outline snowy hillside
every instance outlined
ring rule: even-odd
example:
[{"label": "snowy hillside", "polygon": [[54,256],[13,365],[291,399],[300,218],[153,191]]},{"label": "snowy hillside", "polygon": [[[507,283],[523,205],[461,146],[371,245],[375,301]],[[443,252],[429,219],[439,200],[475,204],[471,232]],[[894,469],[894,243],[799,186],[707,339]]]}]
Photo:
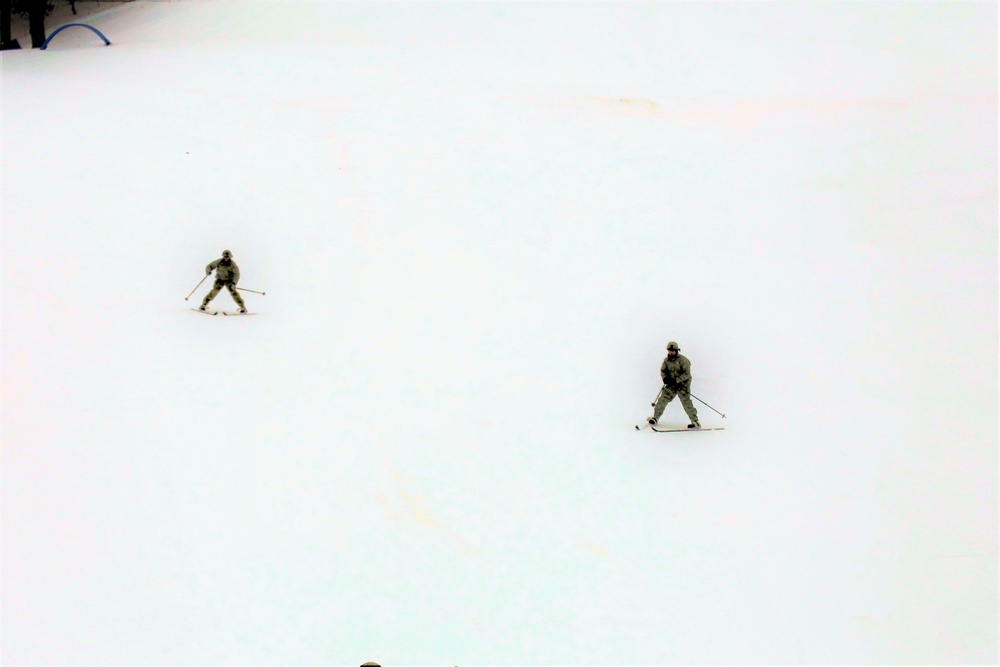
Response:
[{"label": "snowy hillside", "polygon": [[[397,3],[197,0],[135,3],[87,17],[114,45],[81,28],[62,32],[47,50],[2,53],[2,227],[2,663],[11,665],[422,664],[986,663],[998,661],[998,428],[997,11],[995,3]],[[635,431],[660,386],[658,368],[670,339],[693,361],[693,392],[728,418],[697,402],[702,423],[726,431],[662,434]],[[211,281],[183,300],[225,248],[239,265],[253,317],[213,318],[192,312]],[[687,424],[676,400],[663,422]]]}]

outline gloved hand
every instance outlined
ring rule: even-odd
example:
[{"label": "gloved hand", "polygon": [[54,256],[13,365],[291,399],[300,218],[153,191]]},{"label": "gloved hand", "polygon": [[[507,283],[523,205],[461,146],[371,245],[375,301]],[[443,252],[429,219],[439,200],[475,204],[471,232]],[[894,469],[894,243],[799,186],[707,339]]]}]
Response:
[{"label": "gloved hand", "polygon": [[210,275],[212,273],[212,269],[210,267],[206,267],[206,275]]}]

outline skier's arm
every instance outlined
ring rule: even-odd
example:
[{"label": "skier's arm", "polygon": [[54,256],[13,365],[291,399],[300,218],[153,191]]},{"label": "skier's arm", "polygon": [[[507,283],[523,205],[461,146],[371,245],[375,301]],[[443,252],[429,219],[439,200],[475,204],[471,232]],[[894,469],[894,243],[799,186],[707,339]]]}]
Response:
[{"label": "skier's arm", "polygon": [[206,275],[210,274],[218,265],[221,260],[215,260],[207,265],[206,268]]},{"label": "skier's arm", "polygon": [[686,362],[682,361],[680,374],[674,379],[678,386],[685,388],[688,387],[692,377],[690,362]]},{"label": "skier's arm", "polygon": [[232,284],[235,286],[239,281],[240,277],[240,272],[238,267],[234,262],[232,266],[233,272]]},{"label": "skier's arm", "polygon": [[660,372],[663,383],[665,385],[669,384],[670,380],[669,375],[667,368],[667,359],[665,359],[661,364]]}]

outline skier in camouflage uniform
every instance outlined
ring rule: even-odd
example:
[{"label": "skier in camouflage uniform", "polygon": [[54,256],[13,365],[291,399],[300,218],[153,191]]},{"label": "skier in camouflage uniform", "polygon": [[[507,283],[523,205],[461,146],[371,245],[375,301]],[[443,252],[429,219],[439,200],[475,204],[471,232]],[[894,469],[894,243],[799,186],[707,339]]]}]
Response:
[{"label": "skier in camouflage uniform", "polygon": [[236,289],[236,285],[240,278],[240,272],[238,266],[232,259],[232,253],[228,250],[223,250],[221,258],[213,261],[206,266],[206,276],[214,270],[216,271],[216,279],[212,289],[204,298],[199,310],[206,310],[208,305],[219,293],[223,287],[227,289],[238,306],[240,313],[246,313],[247,309],[244,301]]},{"label": "skier in camouflage uniform", "polygon": [[663,413],[667,405],[675,396],[679,397],[682,405],[691,422],[687,428],[700,428],[696,409],[690,397],[691,369],[691,363],[685,356],[681,355],[679,345],[672,340],[667,346],[668,353],[661,365],[660,370],[663,386],[654,405],[654,414],[647,420],[650,425],[655,425]]}]

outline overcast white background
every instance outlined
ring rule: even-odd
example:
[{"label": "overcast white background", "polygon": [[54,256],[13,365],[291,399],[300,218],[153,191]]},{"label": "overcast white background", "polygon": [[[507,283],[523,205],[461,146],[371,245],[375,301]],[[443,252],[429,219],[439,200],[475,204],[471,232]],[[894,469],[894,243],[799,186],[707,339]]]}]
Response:
[{"label": "overcast white background", "polygon": [[[986,663],[998,661],[997,506],[998,437],[997,12],[995,3],[371,3],[192,1],[138,2],[86,18],[114,43],[109,48],[81,27],[61,33],[47,50],[2,53],[2,321],[2,658],[6,665],[409,664]],[[703,424],[727,431],[667,434],[636,431],[659,387],[658,367],[670,339],[693,361],[693,392],[728,416],[698,405]],[[212,318],[189,311],[210,285],[183,299],[226,247],[240,264],[252,318]],[[663,422],[686,424],[680,404],[671,404]]]}]

